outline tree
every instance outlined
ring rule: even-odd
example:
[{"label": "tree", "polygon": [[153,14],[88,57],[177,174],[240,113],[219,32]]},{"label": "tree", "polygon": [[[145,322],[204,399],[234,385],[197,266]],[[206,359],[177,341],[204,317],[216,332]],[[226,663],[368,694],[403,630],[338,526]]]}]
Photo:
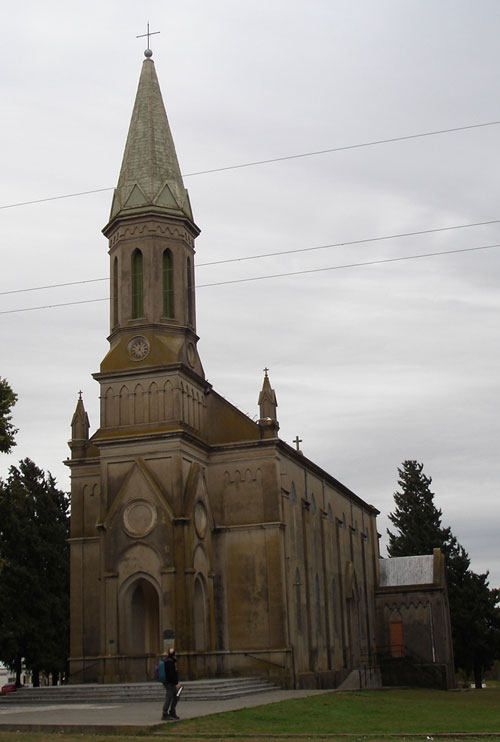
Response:
[{"label": "tree", "polygon": [[434,506],[434,494],[430,488],[432,480],[423,473],[423,465],[415,460],[406,460],[398,470],[400,491],[394,493],[395,509],[388,517],[398,532],[388,531],[389,541],[388,552],[390,557],[431,554],[434,548],[441,548],[445,556],[455,665],[468,673],[474,673],[476,687],[481,687],[481,675],[500,655],[500,591],[488,588],[488,573],[478,575],[470,569],[470,560],[467,553],[449,529],[441,526],[442,511]]},{"label": "tree", "polygon": [[500,590],[490,588],[488,582],[488,573],[478,574],[469,569],[462,569],[455,563],[452,568],[447,570],[455,665],[465,671],[467,677],[473,675],[476,688],[481,688],[483,672],[491,667],[495,660],[500,658],[500,609],[498,605],[500,598]]},{"label": "tree", "polygon": [[441,525],[442,511],[434,506],[434,493],[429,489],[433,479],[423,474],[423,465],[415,460],[406,460],[398,470],[399,478],[398,483],[402,491],[394,493],[395,511],[389,515],[389,519],[399,532],[395,534],[388,530],[389,541],[388,552],[391,557],[425,554],[431,554],[434,548],[442,547],[449,542],[451,535],[450,529],[443,529]]},{"label": "tree", "polygon": [[69,497],[57,488],[51,473],[46,474],[29,459],[24,459],[17,467],[11,467],[6,482],[0,481],[0,561],[2,568],[0,575],[0,660],[16,670],[17,680],[19,684],[22,658],[33,675],[33,683],[37,686],[40,672],[58,674],[65,671],[68,653],[69,619],[69,561],[67,540],[69,533]]},{"label": "tree", "polygon": [[12,390],[8,382],[4,379],[0,378],[0,452],[9,453],[15,444],[14,438],[17,431],[13,426],[11,422],[11,410],[17,400],[17,396]]}]

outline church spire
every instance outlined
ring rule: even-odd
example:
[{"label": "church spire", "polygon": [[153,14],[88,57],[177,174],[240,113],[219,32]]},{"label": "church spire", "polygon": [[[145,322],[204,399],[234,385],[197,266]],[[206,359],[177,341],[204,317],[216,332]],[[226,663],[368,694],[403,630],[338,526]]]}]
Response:
[{"label": "church spire", "polygon": [[101,372],[113,373],[119,370],[134,375],[146,367],[180,365],[203,380],[204,374],[197,350],[195,295],[194,242],[200,231],[194,222],[187,192],[184,185],[151,53],[147,48],[144,59],[117,186],[114,193],[110,219],[103,232],[109,241],[110,269],[110,350],[101,364]]},{"label": "church spire", "polygon": [[187,191],[184,186],[172,136],[151,53],[148,48],[143,64],[130,125],[117,187],[114,193],[110,217],[110,222],[120,216],[131,216],[146,212],[157,212],[188,219],[193,223],[193,217]]},{"label": "church spire", "polygon": [[264,368],[264,377],[262,389],[259,395],[258,405],[259,403],[260,417],[258,424],[261,429],[261,437],[264,438],[276,437],[279,428],[279,424],[277,418],[277,400],[275,392],[271,387],[270,381],[268,375],[269,368]]},{"label": "church spire", "polygon": [[72,458],[78,458],[84,454],[89,440],[89,433],[90,425],[88,416],[83,403],[82,392],[80,391],[75,411],[72,418],[71,424],[72,436],[69,444],[72,451]]}]

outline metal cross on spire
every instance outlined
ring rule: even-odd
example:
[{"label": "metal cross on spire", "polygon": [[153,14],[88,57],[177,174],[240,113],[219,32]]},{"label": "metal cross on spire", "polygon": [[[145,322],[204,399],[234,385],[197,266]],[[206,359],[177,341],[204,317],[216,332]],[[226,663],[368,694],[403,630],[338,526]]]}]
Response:
[{"label": "metal cross on spire", "polygon": [[150,36],[155,35],[160,33],[159,31],[157,32],[150,32],[150,28],[149,21],[147,23],[147,33],[145,34],[140,35],[136,36],[136,38],[140,38],[147,37],[147,48],[144,53],[146,57],[150,57],[152,56],[152,52],[150,48]]},{"label": "metal cross on spire", "polygon": [[296,444],[296,450],[299,451],[300,451],[300,443],[303,442],[302,439],[300,439],[298,435],[297,435],[293,442]]}]

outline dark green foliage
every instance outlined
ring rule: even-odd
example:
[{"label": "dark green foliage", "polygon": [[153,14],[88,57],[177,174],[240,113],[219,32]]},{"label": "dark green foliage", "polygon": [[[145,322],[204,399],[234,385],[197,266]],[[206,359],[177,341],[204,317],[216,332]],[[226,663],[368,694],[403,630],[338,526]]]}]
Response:
[{"label": "dark green foliage", "polygon": [[473,675],[476,687],[481,687],[481,680],[484,671],[491,667],[495,660],[500,658],[500,609],[498,605],[500,601],[500,590],[489,588],[488,573],[478,574],[469,569],[460,569],[456,563],[448,571],[448,583],[455,661],[457,667],[463,669],[468,677]]},{"label": "dark green foliage", "polygon": [[389,515],[389,519],[398,530],[398,534],[393,534],[388,529],[389,541],[388,552],[390,557],[432,554],[434,548],[441,547],[449,542],[451,535],[450,529],[442,529],[441,524],[442,511],[436,508],[434,504],[434,493],[430,490],[431,478],[423,474],[423,465],[414,460],[408,460],[403,462],[402,468],[398,468],[399,477],[398,481],[401,491],[394,494],[394,499],[396,507],[395,511]]},{"label": "dark green foliage", "polygon": [[13,426],[11,422],[11,410],[17,400],[17,396],[12,390],[10,386],[6,380],[0,378],[0,452],[9,453],[15,444],[14,436],[18,432]]},{"label": "dark green foliage", "polygon": [[69,560],[67,539],[69,534],[69,500],[67,495],[58,489],[52,475],[43,473],[30,459],[25,459],[16,467],[11,467],[6,482],[0,481],[0,660],[19,671],[21,658],[25,659],[26,666],[33,671],[34,683],[41,671],[57,673],[64,672],[68,654],[69,600]]},{"label": "dark green foliage", "polygon": [[474,673],[477,688],[481,687],[480,682],[482,671],[488,668],[500,655],[500,590],[490,589],[488,585],[488,573],[478,575],[469,569],[470,561],[467,553],[454,536],[449,528],[443,528],[441,524],[442,511],[434,506],[434,494],[430,489],[432,480],[423,473],[423,464],[413,460],[406,460],[398,470],[401,491],[394,493],[395,511],[388,516],[398,533],[388,531],[389,539],[388,554],[392,557],[431,554],[434,548],[441,548],[446,558],[446,569],[452,629],[455,665],[469,674]]}]

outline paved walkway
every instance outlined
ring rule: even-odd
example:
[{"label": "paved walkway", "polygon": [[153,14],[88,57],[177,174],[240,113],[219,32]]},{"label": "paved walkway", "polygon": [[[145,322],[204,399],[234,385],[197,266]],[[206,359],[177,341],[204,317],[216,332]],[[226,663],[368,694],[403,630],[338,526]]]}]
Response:
[{"label": "paved walkway", "polygon": [[[91,732],[110,731],[112,727],[116,732],[143,729],[152,730],[161,725],[161,704],[149,702],[140,702],[108,704],[90,704],[26,705],[12,705],[0,698],[0,730],[30,730]],[[269,704],[294,698],[299,698],[329,691],[315,690],[278,690],[221,701],[178,701],[177,712],[182,719],[188,719],[216,713]]]}]

